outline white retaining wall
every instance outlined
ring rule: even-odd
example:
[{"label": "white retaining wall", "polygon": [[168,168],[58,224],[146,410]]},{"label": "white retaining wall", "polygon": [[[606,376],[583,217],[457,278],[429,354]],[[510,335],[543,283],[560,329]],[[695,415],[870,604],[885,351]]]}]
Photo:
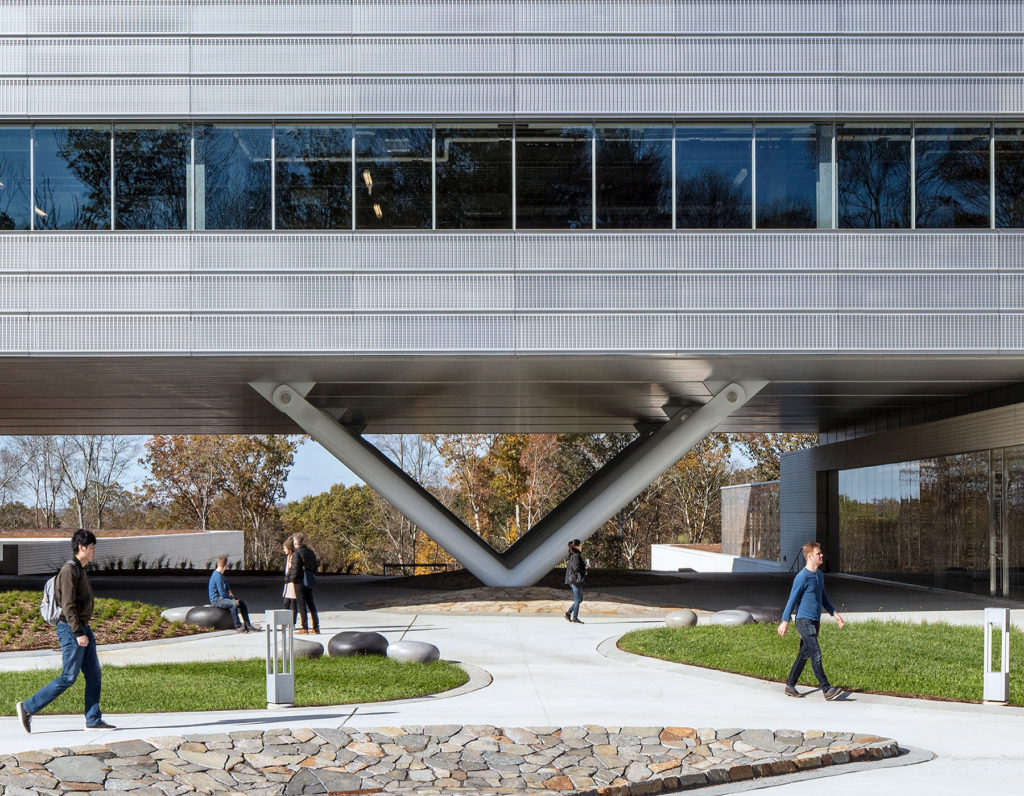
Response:
[{"label": "white retaining wall", "polygon": [[[228,556],[229,566],[240,567],[244,565],[243,548],[243,532],[238,530],[117,537],[98,537],[94,563],[100,569],[117,568],[118,559],[123,569],[135,568],[134,562],[144,563],[147,570],[165,567],[180,567],[211,568],[220,555]],[[0,570],[6,574],[47,574],[56,572],[72,555],[69,535],[61,538],[0,538]],[[9,556],[10,547],[16,548],[16,571],[11,571],[11,561],[3,562],[3,556]]]},{"label": "white retaining wall", "polygon": [[697,572],[777,572],[784,571],[782,565],[778,562],[703,551],[670,544],[656,544],[651,546],[651,570],[676,572],[681,569],[690,569]]}]

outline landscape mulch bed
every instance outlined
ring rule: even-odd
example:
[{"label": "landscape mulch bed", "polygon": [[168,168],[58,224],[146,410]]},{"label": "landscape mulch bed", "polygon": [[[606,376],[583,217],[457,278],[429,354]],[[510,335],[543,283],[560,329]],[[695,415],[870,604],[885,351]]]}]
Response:
[{"label": "landscape mulch bed", "polygon": [[[452,571],[385,579],[376,582],[377,585],[414,589],[449,591],[480,588],[485,585],[478,578],[465,570]],[[603,569],[591,569],[588,574],[586,583],[588,588],[627,586],[653,586],[677,584],[686,579],[673,575],[663,575],[650,572]],[[565,569],[556,567],[533,585],[538,587],[565,588]]]}]

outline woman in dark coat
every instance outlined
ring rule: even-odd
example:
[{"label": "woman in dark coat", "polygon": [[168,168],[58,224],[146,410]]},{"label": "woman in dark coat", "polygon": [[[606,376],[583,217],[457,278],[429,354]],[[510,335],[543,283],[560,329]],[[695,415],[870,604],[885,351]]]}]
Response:
[{"label": "woman in dark coat", "polygon": [[566,569],[565,582],[572,590],[574,601],[571,607],[564,614],[566,620],[572,623],[582,623],[578,616],[580,604],[583,600],[582,587],[586,577],[587,567],[581,553],[581,542],[578,538],[568,543],[568,553],[566,561]]}]

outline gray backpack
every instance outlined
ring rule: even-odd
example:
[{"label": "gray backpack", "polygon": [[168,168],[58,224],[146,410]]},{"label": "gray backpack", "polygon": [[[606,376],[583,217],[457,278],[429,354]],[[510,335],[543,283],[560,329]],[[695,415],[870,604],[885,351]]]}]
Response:
[{"label": "gray backpack", "polygon": [[50,625],[56,625],[62,613],[61,608],[56,602],[55,591],[55,587],[56,575],[47,580],[44,586],[42,599],[40,605],[40,613],[43,619]]}]

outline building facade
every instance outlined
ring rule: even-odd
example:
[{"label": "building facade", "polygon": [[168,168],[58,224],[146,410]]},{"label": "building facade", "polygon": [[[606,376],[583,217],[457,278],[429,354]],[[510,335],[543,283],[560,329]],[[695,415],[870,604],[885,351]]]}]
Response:
[{"label": "building facade", "polygon": [[[948,0],[99,0],[2,1],[0,18],[0,432],[294,432],[299,420],[271,398],[277,385],[350,431],[645,431],[732,394],[729,410],[701,421],[724,430],[799,430],[854,435],[867,424],[1024,382],[1024,237],[1024,9],[1019,2]],[[799,541],[828,527],[816,475],[791,481],[783,473],[781,557],[789,562]],[[857,572],[889,571],[888,563],[857,562]]]}]

